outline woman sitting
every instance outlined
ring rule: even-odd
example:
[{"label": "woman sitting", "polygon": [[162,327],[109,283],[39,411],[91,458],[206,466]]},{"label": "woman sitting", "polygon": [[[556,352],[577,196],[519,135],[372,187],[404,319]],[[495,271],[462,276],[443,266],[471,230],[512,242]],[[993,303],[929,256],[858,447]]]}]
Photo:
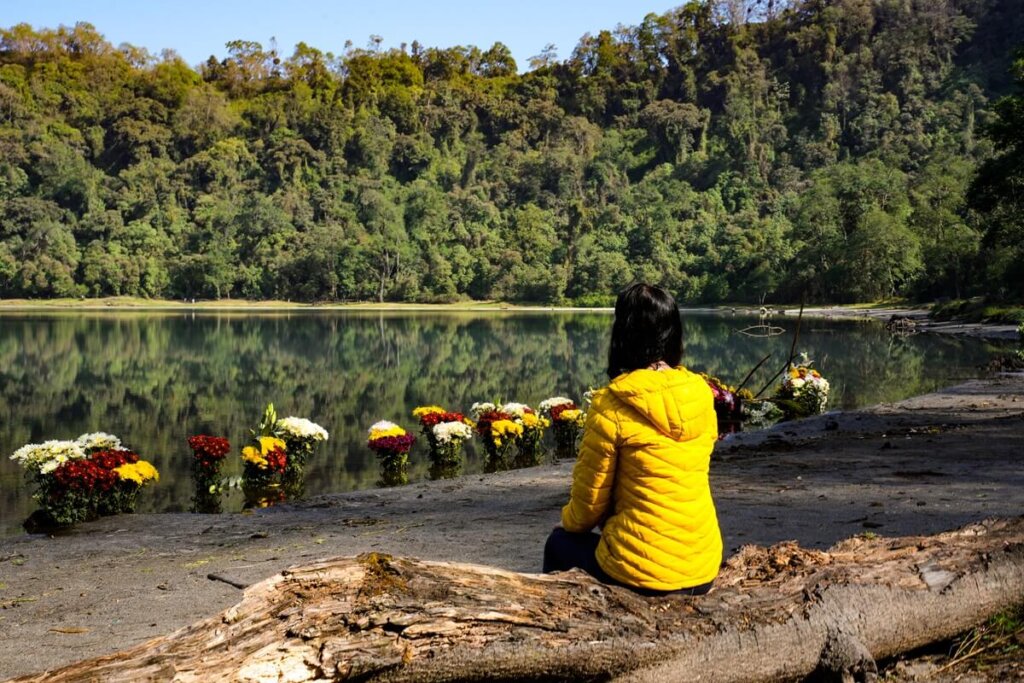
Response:
[{"label": "woman sitting", "polygon": [[672,296],[659,287],[636,283],[621,292],[616,302],[607,373],[611,384],[594,393],[573,477],[570,499],[561,514],[562,525],[548,537],[544,553],[544,573],[579,567],[603,582],[624,585],[649,596],[672,592],[705,594],[717,575],[722,557],[722,541],[708,479],[709,459],[718,434],[712,392],[703,379],[679,365],[682,353],[682,329],[679,311]]}]

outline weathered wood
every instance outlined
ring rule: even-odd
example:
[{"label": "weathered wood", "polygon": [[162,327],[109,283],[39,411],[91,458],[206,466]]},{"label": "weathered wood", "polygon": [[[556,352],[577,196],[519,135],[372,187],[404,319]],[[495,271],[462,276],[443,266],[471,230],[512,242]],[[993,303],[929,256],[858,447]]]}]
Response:
[{"label": "weathered wood", "polygon": [[700,598],[642,598],[626,589],[604,586],[577,572],[546,576],[519,574],[482,566],[429,562],[370,554],[291,569],[247,589],[241,602],[220,615],[120,653],[81,662],[19,681],[129,681],[152,680],[314,681],[335,680],[424,681],[486,680],[771,681],[803,677],[820,667],[847,669],[847,680],[871,680],[872,659],[891,656],[961,632],[1024,597],[1024,518],[990,521],[935,536],[887,539],[856,537],[823,552],[785,543],[768,548],[746,547],[727,562],[713,592]]}]

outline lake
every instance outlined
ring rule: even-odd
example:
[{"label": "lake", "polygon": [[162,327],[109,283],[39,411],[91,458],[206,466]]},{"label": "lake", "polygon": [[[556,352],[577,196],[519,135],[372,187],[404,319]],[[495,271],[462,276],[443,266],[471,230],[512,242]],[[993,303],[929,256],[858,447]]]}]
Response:
[{"label": "lake", "polygon": [[[474,401],[504,399],[536,404],[553,394],[579,398],[584,390],[604,384],[603,369],[612,314],[589,312],[388,312],[318,311],[260,313],[198,311],[42,312],[0,314],[0,535],[19,534],[21,522],[34,508],[29,489],[9,455],[24,443],[75,437],[89,431],[111,431],[160,469],[161,482],[141,495],[140,511],[181,511],[189,508],[191,493],[189,435],[204,433],[229,437],[236,453],[258,422],[266,402],[274,402],[280,415],[305,416],[324,426],[331,435],[308,466],[307,494],[373,487],[378,477],[376,457],[365,447],[366,429],[376,420],[389,419],[417,431],[409,412],[418,405],[435,404],[466,412]],[[933,335],[893,337],[878,322],[804,320],[797,349],[807,352],[832,385],[829,409],[859,407],[927,392],[978,375],[995,348],[982,341]],[[757,322],[747,317],[684,313],[685,365],[735,384],[767,353],[775,354],[749,384],[756,392],[787,358],[796,318],[777,317],[772,321],[787,333],[766,339],[739,334],[736,330]],[[410,457],[410,481],[426,478],[425,448],[417,443]],[[465,473],[482,471],[481,456],[470,447]],[[232,455],[224,466],[226,475],[240,474],[240,460]]]}]

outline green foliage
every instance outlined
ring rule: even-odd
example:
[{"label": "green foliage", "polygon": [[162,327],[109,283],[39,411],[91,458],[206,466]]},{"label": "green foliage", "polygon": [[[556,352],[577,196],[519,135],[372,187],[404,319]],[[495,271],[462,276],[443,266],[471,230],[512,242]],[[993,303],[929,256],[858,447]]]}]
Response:
[{"label": "green foliage", "polygon": [[[760,301],[764,297],[829,301],[874,300],[887,297],[1023,296],[1022,96],[1005,76],[1019,15],[1006,0],[956,0],[940,3],[794,1],[773,3],[692,2],[632,26],[586,36],[564,61],[546,48],[521,75],[507,46],[349,50],[338,56],[299,42],[290,57],[252,41],[231,41],[224,60],[209,59],[196,72],[170,51],[158,59],[128,45],[115,49],[91,25],[35,30],[24,24],[0,31],[0,296],[280,297],[308,301],[351,299],[438,301],[497,298],[548,303],[602,302],[636,278],[660,282],[686,301]],[[1013,74],[1024,80],[1024,58],[1016,59]]]}]

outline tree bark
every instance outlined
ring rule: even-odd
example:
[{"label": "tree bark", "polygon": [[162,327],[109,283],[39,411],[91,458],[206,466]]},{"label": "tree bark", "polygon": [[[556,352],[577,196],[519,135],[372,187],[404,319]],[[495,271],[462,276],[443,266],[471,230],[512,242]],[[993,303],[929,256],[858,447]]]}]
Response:
[{"label": "tree bark", "polygon": [[520,574],[482,566],[431,562],[369,554],[290,569],[247,589],[241,602],[224,613],[128,650],[17,680],[26,681],[133,681],[146,680],[319,681],[332,680],[417,681],[621,680],[632,681],[777,681],[803,677],[817,670],[850,680],[872,680],[873,659],[890,656],[956,635],[1024,597],[1024,517],[1010,520],[992,520],[934,536],[886,539],[855,537],[824,551],[807,550],[789,542],[766,548],[747,546],[726,562],[712,592],[702,597],[643,598],[624,588],[605,586],[576,571],[555,575]]}]

